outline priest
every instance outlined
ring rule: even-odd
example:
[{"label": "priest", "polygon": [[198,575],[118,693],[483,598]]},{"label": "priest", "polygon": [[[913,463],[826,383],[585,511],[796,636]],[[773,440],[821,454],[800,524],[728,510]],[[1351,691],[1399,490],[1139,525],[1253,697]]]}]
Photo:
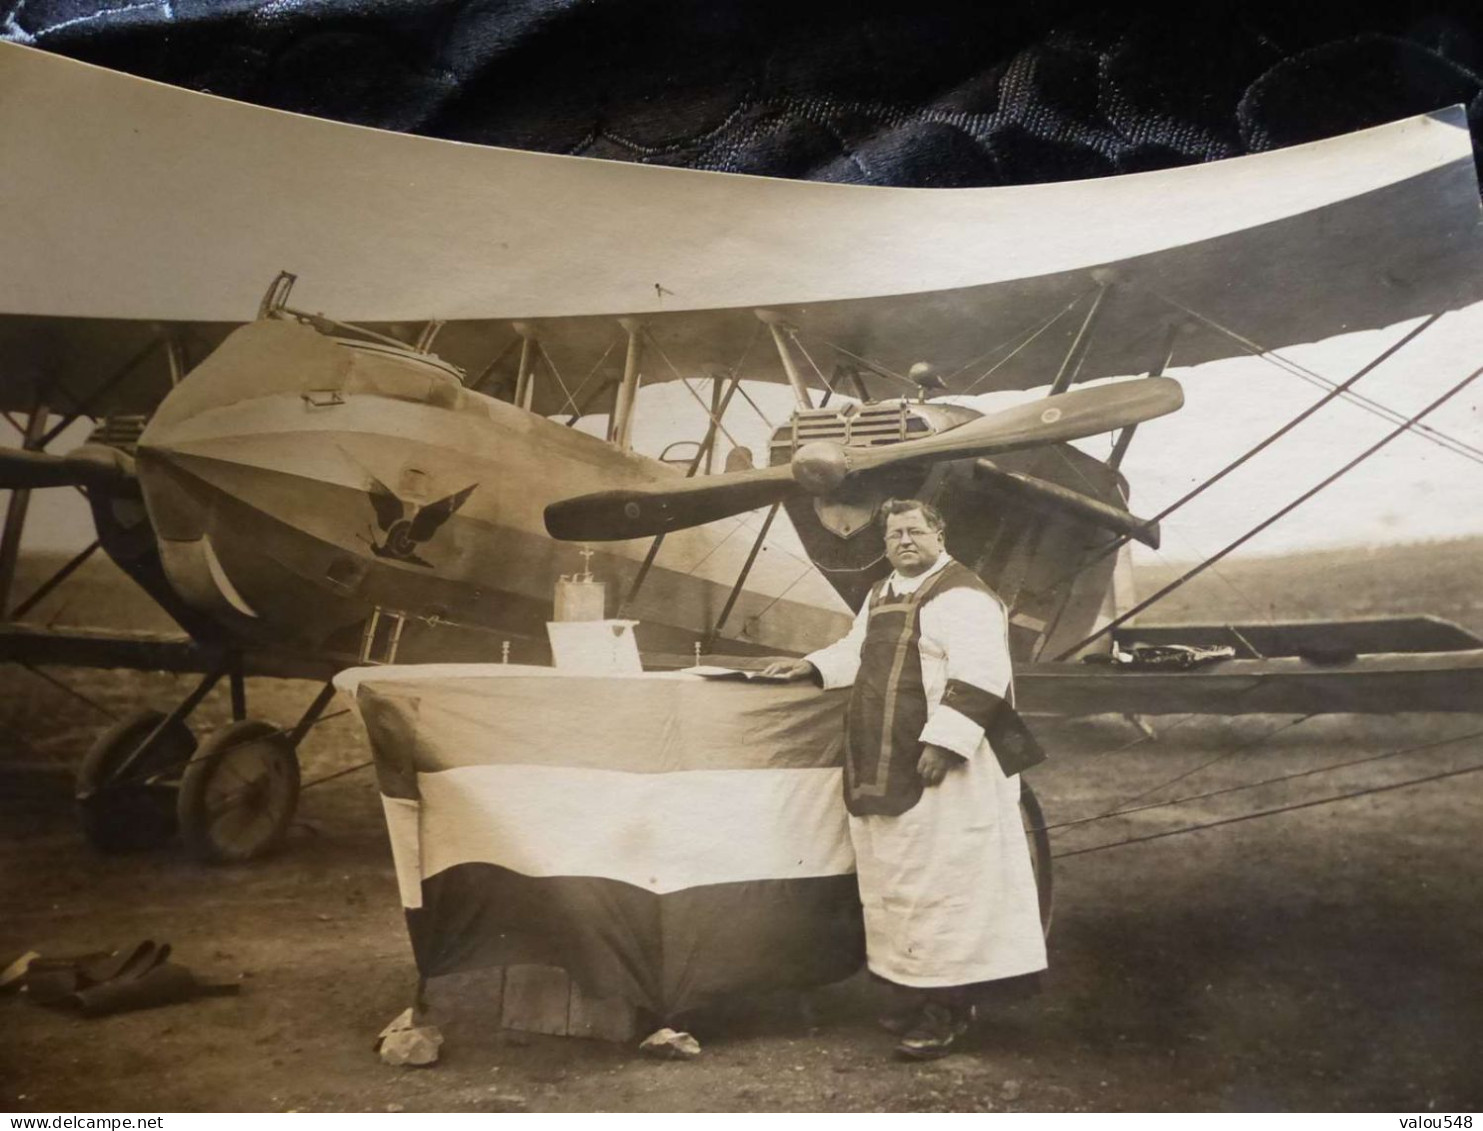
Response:
[{"label": "priest", "polygon": [[868,966],[874,975],[900,988],[904,1006],[881,1019],[899,1038],[898,1053],[916,1059],[934,1059],[950,1052],[984,1000],[1023,991],[1047,965],[1036,886],[1019,812],[1019,773],[1044,755],[1013,709],[1006,613],[1000,601],[977,575],[945,553],[945,523],[935,508],[921,501],[892,499],[882,505],[886,556],[894,571],[873,588],[845,638],[800,660],[777,660],[766,670],[774,676],[815,680],[825,688],[852,687],[846,718],[844,786],[865,921]]}]

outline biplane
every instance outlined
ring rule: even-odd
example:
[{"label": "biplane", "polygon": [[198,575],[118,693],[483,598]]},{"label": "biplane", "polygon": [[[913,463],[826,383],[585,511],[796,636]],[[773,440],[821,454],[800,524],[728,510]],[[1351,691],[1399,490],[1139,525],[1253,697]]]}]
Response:
[{"label": "biplane", "polygon": [[[544,662],[555,581],[582,572],[609,583],[609,614],[633,619],[651,664],[682,667],[700,652],[745,658],[806,651],[836,634],[886,566],[871,528],[876,506],[890,495],[933,499],[949,518],[949,551],[978,571],[1008,604],[1022,709],[1063,714],[1475,710],[1483,684],[1483,640],[1437,619],[1139,629],[1126,580],[1128,543],[1158,544],[1160,523],[1187,500],[1140,518],[1120,466],[1143,425],[1178,412],[1182,392],[1168,372],[1364,329],[1387,329],[1390,344],[1359,372],[1331,382],[1297,420],[1276,421],[1262,449],[1337,400],[1359,400],[1395,425],[1370,451],[1407,431],[1467,449],[1425,421],[1431,409],[1471,387],[1468,372],[1422,413],[1398,414],[1354,387],[1446,314],[1483,298],[1476,180],[1463,112],[1449,109],[1336,141],[1172,172],[1021,189],[902,190],[796,183],[495,150],[336,125],[163,86],[0,44],[0,137],[5,138],[11,252],[0,285],[0,403],[22,440],[0,457],[0,483],[12,490],[0,547],[0,660],[199,673],[196,688],[166,711],[143,709],[105,732],[82,763],[77,792],[88,837],[105,849],[153,842],[179,829],[203,859],[249,859],[281,839],[299,786],[295,748],[331,700],[330,683],[290,728],[248,717],[246,675],[323,679],[352,664],[435,660]],[[24,616],[100,548],[179,623],[171,639],[34,626]],[[98,537],[32,594],[11,600],[31,490],[85,491]],[[700,404],[703,432],[652,457],[634,449],[643,390],[671,382]],[[793,404],[757,454],[731,436],[754,381],[787,388]],[[225,679],[235,721],[198,741],[190,715]],[[80,419],[96,422],[90,442],[62,454],[47,449]],[[1076,442],[1110,433],[1110,455],[1093,457]]]}]

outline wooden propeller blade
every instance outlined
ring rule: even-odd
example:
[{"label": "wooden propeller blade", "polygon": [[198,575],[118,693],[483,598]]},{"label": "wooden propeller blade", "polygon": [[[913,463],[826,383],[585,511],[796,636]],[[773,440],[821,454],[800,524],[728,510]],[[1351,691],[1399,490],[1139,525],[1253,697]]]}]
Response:
[{"label": "wooden propeller blade", "polygon": [[23,489],[62,486],[104,486],[122,482],[134,477],[133,461],[126,453],[101,445],[84,445],[67,456],[59,456],[37,451],[13,450],[0,451],[0,489]]},{"label": "wooden propeller blade", "polygon": [[555,538],[573,541],[611,541],[650,536],[699,525],[784,500],[798,490],[827,496],[849,476],[905,462],[967,458],[1069,440],[1120,428],[1175,411],[1184,403],[1180,384],[1169,378],[1147,378],[1056,395],[972,421],[935,436],[873,448],[849,447],[821,440],[801,447],[790,464],[717,476],[664,481],[633,488],[593,493],[549,505],[544,513],[547,530]]},{"label": "wooden propeller blade", "polygon": [[1183,390],[1177,381],[1159,376],[1065,392],[988,415],[936,435],[881,447],[845,449],[849,474],[909,461],[951,459],[988,455],[1081,438],[1118,429],[1176,411],[1183,405]]},{"label": "wooden propeller blade", "polygon": [[632,488],[598,492],[553,503],[545,509],[545,527],[554,538],[570,541],[612,541],[651,536],[700,525],[782,501],[799,489],[788,464],[709,477],[677,479]]}]

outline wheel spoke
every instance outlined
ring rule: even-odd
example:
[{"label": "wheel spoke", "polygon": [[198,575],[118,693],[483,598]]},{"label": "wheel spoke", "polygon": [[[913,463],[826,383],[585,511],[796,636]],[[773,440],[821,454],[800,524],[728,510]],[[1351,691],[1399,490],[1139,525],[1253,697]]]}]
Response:
[{"label": "wheel spoke", "polygon": [[220,845],[235,846],[237,839],[237,831],[251,822],[251,815],[246,809],[232,808],[210,822],[211,840]]},{"label": "wheel spoke", "polygon": [[235,851],[248,854],[264,842],[272,827],[272,814],[264,810],[242,808],[233,811],[235,820],[213,826],[214,840]]},{"label": "wheel spoke", "polygon": [[181,824],[188,847],[202,859],[240,861],[262,854],[281,839],[294,806],[299,788],[297,766],[292,749],[277,730],[254,719],[229,724],[208,739],[184,776],[179,797]]},{"label": "wheel spoke", "polygon": [[240,747],[226,753],[217,764],[205,785],[205,801],[208,817],[238,807],[245,798],[250,798],[255,790],[263,789],[263,783],[270,781],[271,767],[237,756],[251,749]]},{"label": "wheel spoke", "polygon": [[261,752],[250,746],[238,746],[228,751],[222,756],[212,777],[213,785],[220,775],[224,774],[236,780],[240,785],[249,786],[262,778],[266,772],[261,761]]},{"label": "wheel spoke", "polygon": [[204,810],[208,822],[214,825],[217,819],[229,813],[238,811],[244,807],[240,804],[247,795],[245,790],[238,791],[207,804]]}]

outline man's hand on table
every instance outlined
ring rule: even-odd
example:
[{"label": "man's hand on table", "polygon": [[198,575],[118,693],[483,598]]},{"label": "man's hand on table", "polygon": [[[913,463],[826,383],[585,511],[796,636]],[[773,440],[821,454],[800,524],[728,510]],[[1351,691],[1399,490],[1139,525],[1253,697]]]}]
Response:
[{"label": "man's hand on table", "polygon": [[917,766],[918,772],[926,786],[935,786],[942,782],[949,770],[965,761],[961,756],[938,746],[926,744],[922,749]]},{"label": "man's hand on table", "polygon": [[761,670],[761,674],[767,678],[784,679],[795,681],[812,678],[817,670],[809,661],[801,659],[780,659],[774,661]]}]

